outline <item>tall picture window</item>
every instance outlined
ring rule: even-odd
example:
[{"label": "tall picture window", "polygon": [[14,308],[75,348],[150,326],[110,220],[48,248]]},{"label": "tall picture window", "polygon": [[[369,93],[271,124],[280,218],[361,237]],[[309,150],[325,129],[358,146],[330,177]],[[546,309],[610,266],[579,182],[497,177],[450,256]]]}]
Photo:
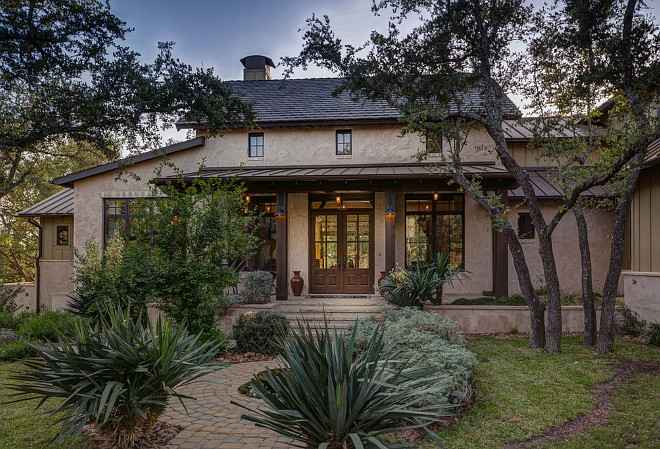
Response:
[{"label": "tall picture window", "polygon": [[460,194],[450,194],[411,194],[406,196],[406,264],[409,265],[420,262],[430,262],[438,252],[450,254],[450,262],[454,265],[464,267],[464,196]]},{"label": "tall picture window", "polygon": [[352,130],[337,130],[336,133],[336,155],[352,155]]},{"label": "tall picture window", "polygon": [[264,133],[249,133],[249,157],[263,157],[264,153]]},{"label": "tall picture window", "polygon": [[535,230],[532,223],[531,217],[529,213],[518,213],[518,237],[521,239],[535,239]]},{"label": "tall picture window", "polygon": [[256,196],[252,195],[250,199],[250,203],[248,207],[252,209],[258,214],[254,224],[254,230],[255,234],[259,239],[259,244],[253,256],[245,261],[247,270],[261,270],[274,272],[276,269],[276,220],[275,216],[276,208],[276,200],[274,196]]}]

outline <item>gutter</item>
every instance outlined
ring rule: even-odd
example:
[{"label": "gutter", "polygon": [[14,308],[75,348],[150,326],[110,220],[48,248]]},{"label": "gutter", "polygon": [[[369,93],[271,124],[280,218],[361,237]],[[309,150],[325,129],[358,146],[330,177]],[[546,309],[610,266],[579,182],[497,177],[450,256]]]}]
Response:
[{"label": "gutter", "polygon": [[38,242],[38,254],[35,260],[36,264],[35,271],[36,302],[36,313],[40,313],[40,294],[41,290],[40,285],[41,280],[40,271],[40,260],[42,256],[43,229],[41,225],[33,218],[35,217],[29,217],[28,222],[38,228],[39,232]]}]

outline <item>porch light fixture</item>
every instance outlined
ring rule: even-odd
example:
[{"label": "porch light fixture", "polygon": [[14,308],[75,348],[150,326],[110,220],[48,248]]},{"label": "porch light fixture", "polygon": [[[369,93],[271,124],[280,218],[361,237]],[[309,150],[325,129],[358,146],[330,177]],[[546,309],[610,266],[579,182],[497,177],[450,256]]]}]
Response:
[{"label": "porch light fixture", "polygon": [[436,202],[439,198],[439,194],[436,192],[434,192],[433,197],[433,198]]},{"label": "porch light fixture", "polygon": [[245,201],[249,203],[251,199],[250,195],[245,195]]},{"label": "porch light fixture", "polygon": [[336,202],[337,204],[341,204],[341,196],[337,195],[339,196],[336,196]]},{"label": "porch light fixture", "polygon": [[389,189],[386,193],[386,208],[385,212],[386,218],[389,217],[394,217],[396,213],[395,214],[394,199],[394,192],[390,190]]},{"label": "porch light fixture", "polygon": [[395,211],[391,208],[388,208],[385,213],[386,217],[394,217],[396,215]]}]

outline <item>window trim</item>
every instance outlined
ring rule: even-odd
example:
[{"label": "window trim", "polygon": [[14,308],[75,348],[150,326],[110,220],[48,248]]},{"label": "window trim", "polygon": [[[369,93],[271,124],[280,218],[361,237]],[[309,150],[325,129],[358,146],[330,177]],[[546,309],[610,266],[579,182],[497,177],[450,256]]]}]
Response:
[{"label": "window trim", "polygon": [[[103,246],[104,248],[108,240],[107,229],[107,224],[106,220],[109,218],[124,218],[125,222],[125,229],[127,232],[127,241],[130,234],[129,226],[130,218],[136,218],[140,216],[139,214],[131,214],[130,209],[129,202],[136,200],[142,201],[143,200],[151,200],[154,198],[148,197],[126,197],[122,198],[110,197],[102,199],[102,205],[103,209],[102,213],[103,219]],[[122,214],[108,214],[106,206],[108,201],[124,201],[125,212]]]},{"label": "window trim", "polygon": [[[348,157],[352,156],[353,143],[354,143],[352,135],[352,129],[337,129],[335,135],[335,156],[340,157]],[[343,135],[347,134],[350,135],[350,145],[348,153],[338,153],[339,147],[339,143],[338,138],[340,134]],[[346,145],[343,142],[342,145]]]},{"label": "window trim", "polygon": [[[264,157],[265,145],[265,137],[263,132],[258,132],[254,133],[248,133],[248,158],[262,158]],[[252,146],[251,142],[253,137],[261,137],[262,139],[261,150],[261,155],[253,155],[252,152]],[[255,144],[255,148],[259,147]]]},{"label": "window trim", "polygon": [[[521,240],[534,240],[536,237],[536,231],[531,220],[531,216],[529,212],[517,212],[517,226],[516,231],[517,237]],[[527,237],[528,234],[524,234],[521,230],[521,218],[528,217],[529,223],[530,228],[531,226],[531,237]]]},{"label": "window trim", "polygon": [[[439,200],[437,201],[433,199],[433,193],[413,194],[404,194],[404,258],[406,266],[408,265],[407,256],[408,230],[405,222],[405,218],[409,215],[426,215],[431,217],[432,238],[430,244],[433,251],[433,256],[435,256],[436,242],[436,230],[437,216],[444,215],[457,215],[462,217],[461,241],[462,243],[462,259],[460,268],[465,268],[466,260],[465,229],[465,195],[458,192],[445,192],[439,194]],[[448,196],[460,196],[462,200],[462,209],[459,211],[441,211],[437,210],[437,202],[442,200],[443,195]],[[407,200],[417,200],[427,199],[431,201],[432,207],[430,211],[407,211]]]},{"label": "window trim", "polygon": [[[56,246],[69,247],[71,239],[70,238],[70,226],[68,225],[56,225],[55,240]],[[61,228],[65,228],[61,230],[66,230],[66,243],[60,243],[59,233]]]}]

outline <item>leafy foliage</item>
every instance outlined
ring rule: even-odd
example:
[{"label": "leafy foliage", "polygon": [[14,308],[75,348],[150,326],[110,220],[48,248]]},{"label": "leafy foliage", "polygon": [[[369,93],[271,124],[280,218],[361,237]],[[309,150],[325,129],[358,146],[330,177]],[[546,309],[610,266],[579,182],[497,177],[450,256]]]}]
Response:
[{"label": "leafy foliage", "polygon": [[0,344],[0,361],[7,361],[18,360],[37,355],[37,352],[33,345],[35,343],[25,340],[17,340],[17,341]]},{"label": "leafy foliage", "polygon": [[[266,410],[251,410],[244,418],[307,446],[331,449],[370,446],[387,447],[375,437],[407,427],[427,429],[429,425],[440,420],[447,412],[440,406],[419,404],[421,398],[443,388],[443,381],[430,369],[408,366],[406,362],[399,362],[398,366],[383,354],[382,333],[374,332],[361,354],[355,354],[356,330],[346,340],[335,330],[331,332],[327,325],[322,329],[312,329],[309,324],[298,323],[300,332],[290,333],[281,341],[283,365],[276,370],[268,370],[263,376],[263,381],[255,376],[251,381],[255,394],[265,402]],[[436,439],[435,434],[428,432]]]},{"label": "leafy foliage", "polygon": [[158,320],[155,328],[150,322],[132,318],[129,310],[115,309],[108,311],[108,319],[95,324],[78,321],[72,328],[73,336],[71,340],[60,338],[57,344],[50,342],[45,346],[33,345],[40,359],[24,362],[28,369],[12,377],[17,383],[11,386],[17,393],[18,400],[61,398],[59,405],[48,413],[61,415],[62,426],[56,441],[60,442],[71,436],[78,436],[86,424],[91,424],[112,443],[129,447],[150,430],[164,410],[170,397],[189,398],[178,391],[181,387],[197,381],[205,375],[222,367],[222,365],[208,363],[217,352],[218,346],[211,342],[201,342],[199,336],[189,334],[184,326],[175,327],[172,319]]},{"label": "leafy foliage", "polygon": [[471,394],[471,382],[477,360],[473,353],[465,348],[465,337],[456,329],[456,323],[436,313],[422,311],[413,307],[385,311],[383,323],[374,319],[358,320],[354,327],[356,338],[356,352],[361,353],[369,344],[369,340],[376,330],[381,331],[383,335],[383,355],[407,361],[413,366],[419,366],[431,369],[443,380],[443,388],[423,398],[427,402],[441,405],[463,403]]},{"label": "leafy foliage", "polygon": [[269,311],[260,311],[256,313],[250,312],[241,314],[236,321],[232,329],[232,337],[235,339],[237,348],[240,352],[253,352],[272,355],[278,354],[280,349],[277,343],[277,336],[283,337],[287,335],[290,329],[290,324],[288,319],[280,313]]},{"label": "leafy foliage", "polygon": [[647,339],[649,344],[656,346],[660,346],[660,323],[655,322],[653,323],[649,323],[645,332],[645,336]]},{"label": "leafy foliage", "polygon": [[74,319],[72,315],[64,312],[45,310],[43,312],[33,315],[28,319],[22,321],[17,329],[17,334],[22,338],[26,340],[37,340],[42,341],[47,340],[52,341],[56,341],[59,335],[66,335],[67,331],[70,327]]},{"label": "leafy foliage", "polygon": [[24,290],[21,286],[17,286],[2,284],[0,287],[0,312],[7,312],[12,313],[16,311],[18,307],[17,306],[15,300],[18,294],[22,293]]},{"label": "leafy foliage", "polygon": [[242,303],[257,304],[269,302],[274,289],[274,277],[270,272],[258,270],[246,272],[243,283],[243,289],[238,293]]},{"label": "leafy foliage", "polygon": [[632,309],[624,305],[619,310],[620,320],[616,324],[616,329],[618,333],[625,335],[639,336],[643,333],[646,325],[645,321],[641,320],[638,313]]}]

